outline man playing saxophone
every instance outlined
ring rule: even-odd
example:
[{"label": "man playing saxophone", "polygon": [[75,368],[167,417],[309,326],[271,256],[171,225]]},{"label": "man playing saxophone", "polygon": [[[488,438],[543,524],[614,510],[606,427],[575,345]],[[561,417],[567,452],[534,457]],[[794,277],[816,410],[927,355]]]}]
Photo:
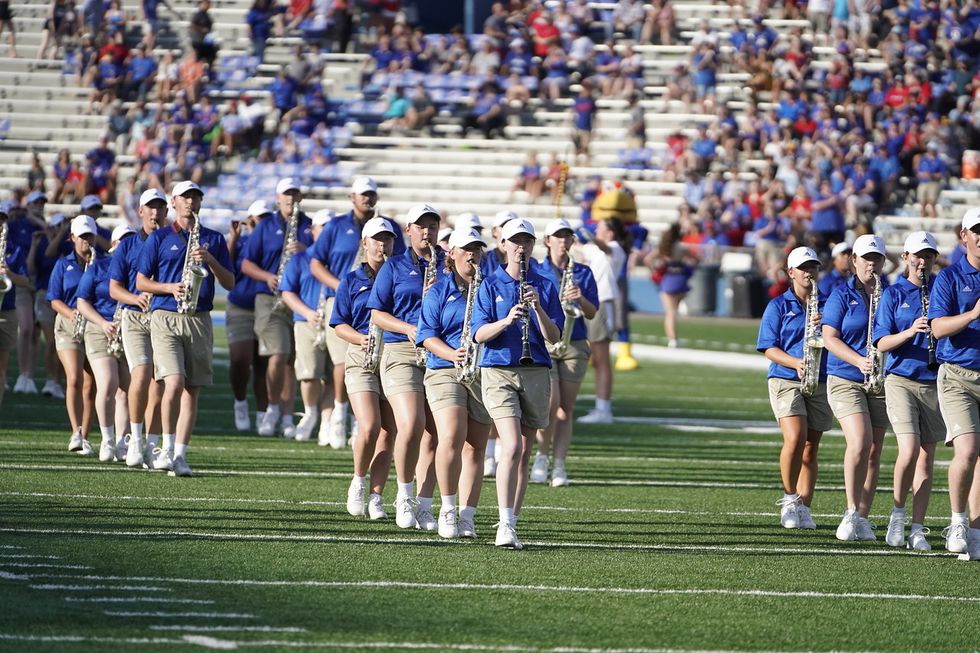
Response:
[{"label": "man playing saxophone", "polygon": [[[211,384],[213,376],[212,365],[213,336],[211,317],[216,282],[229,291],[234,286],[234,277],[225,239],[222,234],[201,225],[197,219],[204,193],[194,182],[184,181],[175,185],[172,191],[172,205],[177,215],[174,223],[151,234],[144,243],[138,267],[137,290],[154,295],[151,304],[151,335],[155,376],[165,384],[161,408],[164,448],[155,459],[157,469],[167,469],[172,476],[189,476],[193,473],[186,460],[186,454],[196,419],[200,388]],[[184,313],[177,309],[188,300],[185,276],[198,265],[209,272],[201,279],[197,302]],[[170,442],[174,442],[173,452],[166,449]],[[197,246],[187,249],[196,239]]]},{"label": "man playing saxophone", "polygon": [[[268,356],[267,379],[269,406],[264,418],[258,426],[258,435],[269,436],[275,435],[278,429],[291,438],[294,434],[293,420],[294,378],[292,363],[294,350],[292,313],[276,309],[279,293],[281,258],[284,254],[289,257],[313,244],[310,218],[297,209],[303,198],[298,182],[291,178],[284,178],[277,183],[276,193],[278,211],[260,221],[245,246],[241,269],[244,274],[264,284],[259,287],[255,299],[255,331],[259,345],[259,356]],[[295,240],[286,243],[288,234],[295,234]]]}]

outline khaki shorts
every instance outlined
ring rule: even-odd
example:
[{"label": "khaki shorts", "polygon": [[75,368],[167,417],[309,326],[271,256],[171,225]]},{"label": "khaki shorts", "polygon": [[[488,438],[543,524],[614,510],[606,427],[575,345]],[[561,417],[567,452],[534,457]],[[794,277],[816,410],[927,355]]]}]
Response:
[{"label": "khaki shorts", "polygon": [[590,352],[588,340],[577,340],[570,343],[568,349],[562,356],[557,358],[552,354],[553,365],[550,369],[550,376],[552,381],[563,381],[571,383],[581,384],[585,377],[588,369]]},{"label": "khaki shorts", "polygon": [[787,417],[803,416],[807,418],[807,429],[826,433],[833,425],[833,416],[828,403],[826,383],[819,383],[813,396],[808,397],[802,393],[800,382],[779,378],[768,378],[768,385],[770,405],[777,420]]},{"label": "khaki shorts", "polygon": [[444,408],[457,407],[465,408],[470,418],[482,424],[490,425],[491,419],[483,403],[479,369],[476,377],[471,385],[467,387],[458,382],[456,378],[456,368],[444,369],[427,369],[424,380],[426,396],[430,409],[433,414]]},{"label": "khaki shorts", "polygon": [[932,382],[921,382],[893,374],[886,376],[885,387],[887,412],[893,431],[897,434],[915,434],[923,444],[943,441],[946,435],[946,428],[941,415],[936,384]]},{"label": "khaki shorts", "polygon": [[35,318],[37,322],[47,324],[52,324],[55,320],[56,313],[51,306],[50,302],[46,300],[46,289],[39,289],[34,300],[34,306]]},{"label": "khaki shorts", "polygon": [[268,294],[258,294],[255,299],[255,322],[254,331],[259,343],[259,348],[258,352],[260,356],[283,355],[289,356],[293,351],[292,328],[292,312],[278,311],[272,311],[275,301],[275,296]]},{"label": "khaki shorts", "polygon": [[17,286],[15,289],[15,308],[21,308],[25,306],[34,306],[36,292],[23,287]]},{"label": "khaki shorts", "polygon": [[391,397],[401,393],[409,392],[424,393],[424,382],[425,368],[417,364],[416,357],[416,348],[410,341],[395,343],[385,343],[380,362],[381,380],[385,396]]},{"label": "khaki shorts", "polygon": [[208,311],[186,316],[172,311],[157,310],[152,313],[151,333],[155,379],[159,381],[173,375],[183,375],[188,386],[206,386],[211,384],[213,379],[212,361],[213,353],[213,335],[211,318]]},{"label": "khaki shorts", "polygon": [[123,311],[122,323],[123,345],[125,356],[131,371],[140,366],[153,365],[153,352],[151,330],[150,324],[151,314],[129,309]]},{"label": "khaki shorts", "polygon": [[486,367],[481,370],[483,403],[492,419],[518,417],[524,427],[539,429],[546,428],[549,422],[549,407],[551,386],[548,367]]},{"label": "khaki shorts", "polygon": [[82,342],[76,342],[73,338],[74,326],[74,322],[65,320],[61,315],[57,315],[55,322],[55,341],[56,351],[63,351],[67,350],[84,351],[84,337]]},{"label": "khaki shorts", "polygon": [[830,405],[834,415],[839,421],[847,416],[858,413],[869,414],[872,428],[887,428],[889,424],[884,395],[874,396],[867,393],[864,388],[862,382],[856,382],[834,376],[829,376],[827,385]]},{"label": "khaki shorts", "polygon": [[588,333],[588,341],[595,342],[610,341],[615,330],[615,302],[611,300],[600,302],[597,311],[593,318],[587,321]]},{"label": "khaki shorts", "polygon": [[297,380],[304,381],[329,378],[332,368],[327,352],[316,348],[313,344],[316,337],[316,330],[308,321],[297,321],[294,325],[294,332],[296,347],[296,354],[294,367]]},{"label": "khaki shorts", "polygon": [[[349,343],[336,335],[335,328],[329,327],[327,333],[327,343],[330,360],[335,364],[342,364],[346,359]],[[335,303],[335,297],[328,297],[326,305],[326,318],[328,323],[333,312],[333,308]]]},{"label": "khaki shorts", "polygon": [[384,398],[384,393],[378,372],[369,372],[363,369],[364,353],[359,347],[352,346],[347,349],[345,360],[345,385],[349,395],[361,392],[374,392]]},{"label": "khaki shorts", "polygon": [[255,329],[255,314],[254,310],[242,308],[228,302],[226,309],[226,337],[228,345],[240,342],[256,340]]},{"label": "khaki shorts", "polygon": [[[108,351],[108,339],[102,329],[91,322],[87,323],[85,335],[85,349],[87,360],[94,361],[111,356]],[[119,362],[125,363],[125,359]]]},{"label": "khaki shorts", "polygon": [[12,309],[0,312],[0,351],[9,352],[13,351],[16,345],[18,330],[18,323],[16,313],[16,309]]},{"label": "khaki shorts", "polygon": [[951,445],[953,439],[966,433],[980,433],[980,371],[969,369],[955,364],[943,363],[938,373],[937,386],[941,413],[947,427],[946,444]]}]

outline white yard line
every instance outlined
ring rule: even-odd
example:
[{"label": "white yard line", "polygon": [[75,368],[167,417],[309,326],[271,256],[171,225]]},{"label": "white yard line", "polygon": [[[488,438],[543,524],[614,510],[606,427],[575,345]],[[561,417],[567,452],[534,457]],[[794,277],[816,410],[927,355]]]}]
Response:
[{"label": "white yard line", "polygon": [[180,631],[203,632],[238,632],[261,633],[301,633],[308,632],[306,628],[298,627],[254,626],[205,626],[182,624],[175,625],[149,625],[148,628],[154,631]]},{"label": "white yard line", "polygon": [[212,619],[252,619],[257,618],[256,615],[245,613],[217,612],[174,612],[152,611],[123,611],[107,610],[103,612],[108,616],[129,617],[177,618],[194,617]]},{"label": "white yard line", "polygon": [[162,603],[173,604],[202,605],[213,605],[216,601],[205,599],[187,599],[132,596],[130,597],[65,597],[63,601],[74,603]]},{"label": "white yard line", "polygon": [[31,569],[45,568],[54,569],[90,570],[94,567],[83,565],[59,564],[39,563],[27,563],[5,562],[0,561],[0,567],[8,568]]},{"label": "white yard line", "polygon": [[39,559],[56,560],[61,559],[60,556],[50,555],[15,554],[0,554],[0,559]]},{"label": "white yard line", "polygon": [[29,586],[31,589],[45,591],[76,591],[80,592],[99,591],[124,591],[147,592],[173,592],[172,588],[155,586],[133,585],[119,585],[91,584],[85,585],[63,584],[33,584]]}]

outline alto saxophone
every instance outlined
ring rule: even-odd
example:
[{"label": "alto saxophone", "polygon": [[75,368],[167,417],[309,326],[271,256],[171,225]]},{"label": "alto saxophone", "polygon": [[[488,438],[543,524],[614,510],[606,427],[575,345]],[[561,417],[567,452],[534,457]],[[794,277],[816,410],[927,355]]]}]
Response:
[{"label": "alto saxophone", "polygon": [[[369,373],[375,373],[378,369],[380,363],[381,355],[384,343],[382,330],[372,319],[369,323],[367,334],[368,339],[362,364],[362,368]],[[387,262],[387,256],[383,256],[383,262]]]},{"label": "alto saxophone", "polygon": [[288,308],[285,304],[282,298],[282,292],[278,286],[282,282],[287,266],[293,255],[289,248],[297,241],[299,210],[299,202],[294,202],[292,211],[289,219],[287,223],[287,229],[283,244],[277,275],[277,288],[274,294],[275,300],[272,311],[289,312]]},{"label": "alto saxophone", "polygon": [[[436,278],[438,261],[436,248],[430,244],[429,246],[430,256],[430,260],[423,277],[422,300],[423,302],[429,289]],[[426,351],[424,347],[416,347],[416,362],[418,366],[424,367],[426,363]]]},{"label": "alto saxophone", "polygon": [[884,364],[885,352],[881,352],[873,343],[873,331],[874,321],[881,295],[881,285],[879,275],[872,273],[872,279],[874,284],[869,303],[868,331],[866,341],[866,355],[871,364],[871,371],[864,376],[864,389],[871,394],[877,395],[882,392],[884,385]]},{"label": "alto saxophone", "polygon": [[815,282],[811,282],[811,290],[805,312],[805,320],[803,342],[803,368],[801,376],[801,392],[806,396],[813,396],[818,386],[822,352],[824,345],[822,336],[818,325],[814,324],[813,317],[819,313],[818,300],[818,295]]},{"label": "alto saxophone", "polygon": [[123,347],[121,323],[124,306],[122,302],[118,302],[112,318],[112,324],[116,327],[112,337],[108,340],[107,349],[107,353],[116,358],[120,358],[123,352]]},{"label": "alto saxophone", "polygon": [[[8,228],[5,222],[0,225],[0,265],[5,266],[6,264]],[[5,294],[13,289],[13,283],[9,276],[5,275],[0,275],[0,304],[2,304]]]},{"label": "alto saxophone", "polygon": [[471,385],[476,378],[482,345],[476,342],[472,335],[471,324],[472,314],[477,293],[482,280],[480,267],[476,266],[474,277],[468,285],[467,297],[464,312],[460,346],[464,348],[464,359],[456,363],[456,377],[458,382],[467,386]]},{"label": "alto saxophone", "polygon": [[184,292],[177,305],[178,313],[185,315],[196,312],[199,296],[204,279],[208,277],[209,273],[205,266],[192,260],[191,252],[199,246],[200,232],[200,223],[197,215],[193,215],[193,223],[189,231],[181,282]]},{"label": "alto saxophone", "polygon": [[[82,315],[81,311],[76,307],[74,316],[72,336],[73,343],[82,343],[84,339],[84,333],[86,328],[87,322],[86,318]],[[83,276],[88,271],[95,259],[95,252],[93,248],[90,252],[89,258],[83,269]]]},{"label": "alto saxophone", "polygon": [[[573,328],[576,320],[584,315],[577,301],[568,301],[562,300],[562,308],[565,316],[561,340],[551,347],[552,356],[562,356],[567,352],[571,342]],[[574,285],[574,261],[569,253],[567,263],[564,269],[559,289],[559,296],[563,298],[566,290]]]},{"label": "alto saxophone", "polygon": [[324,292],[321,291],[319,300],[316,311],[318,319],[315,329],[315,335],[313,343],[314,348],[320,351],[328,351],[327,338],[327,324],[329,317],[327,314],[327,299]]}]

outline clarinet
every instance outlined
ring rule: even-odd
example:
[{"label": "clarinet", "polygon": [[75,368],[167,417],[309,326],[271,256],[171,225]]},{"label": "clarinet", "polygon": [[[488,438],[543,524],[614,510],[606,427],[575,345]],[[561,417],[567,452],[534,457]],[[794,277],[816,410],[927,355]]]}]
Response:
[{"label": "clarinet", "polygon": [[[929,297],[928,282],[929,276],[926,270],[919,270],[920,290],[920,297],[923,317],[928,317],[929,307]],[[936,340],[930,329],[927,340],[928,344],[928,350],[927,369],[931,371],[937,371],[940,367],[936,354]]]},{"label": "clarinet", "polygon": [[524,314],[521,321],[521,338],[522,350],[519,362],[521,366],[529,366],[533,364],[533,359],[530,349],[530,313],[531,308],[528,304],[524,302],[523,298],[527,290],[527,259],[525,254],[522,250],[519,260],[519,269],[520,271],[518,289],[518,302],[524,303]]}]

